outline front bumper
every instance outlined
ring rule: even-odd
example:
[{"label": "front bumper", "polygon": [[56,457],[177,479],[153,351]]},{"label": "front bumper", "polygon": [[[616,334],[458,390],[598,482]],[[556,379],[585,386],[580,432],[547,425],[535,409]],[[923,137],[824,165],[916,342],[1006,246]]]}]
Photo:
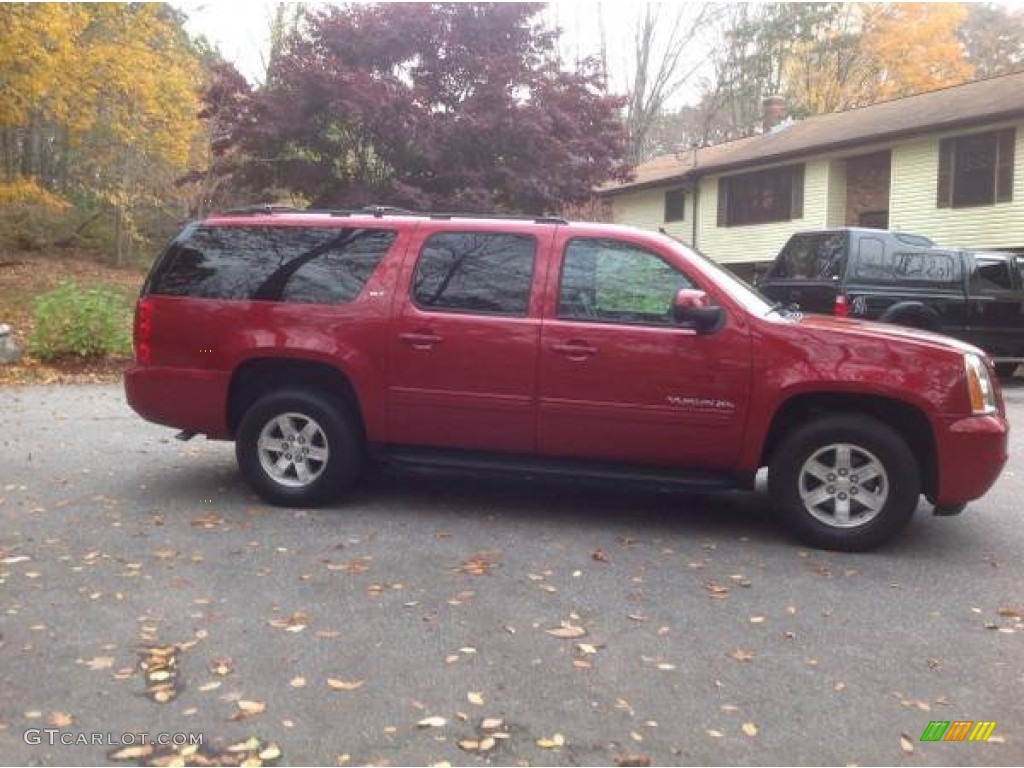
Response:
[{"label": "front bumper", "polygon": [[937,486],[933,503],[940,507],[951,507],[977,499],[984,495],[996,482],[1008,458],[1008,439],[1009,425],[1004,416],[997,414],[965,417],[954,417],[946,419],[939,427],[937,437]]}]

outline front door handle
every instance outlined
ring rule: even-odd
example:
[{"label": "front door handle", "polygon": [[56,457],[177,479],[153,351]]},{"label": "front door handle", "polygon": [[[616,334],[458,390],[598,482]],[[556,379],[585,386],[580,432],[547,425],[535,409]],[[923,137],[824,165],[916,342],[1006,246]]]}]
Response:
[{"label": "front door handle", "polygon": [[443,341],[443,337],[428,331],[424,332],[413,332],[400,334],[399,338],[414,348],[423,350],[430,349]]},{"label": "front door handle", "polygon": [[567,343],[557,343],[552,345],[552,350],[557,353],[564,355],[573,360],[584,360],[598,353],[599,349],[581,341],[571,341]]}]

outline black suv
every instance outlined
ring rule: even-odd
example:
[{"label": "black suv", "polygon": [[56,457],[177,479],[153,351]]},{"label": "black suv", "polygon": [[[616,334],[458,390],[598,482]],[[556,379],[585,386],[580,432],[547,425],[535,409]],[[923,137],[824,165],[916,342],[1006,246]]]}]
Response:
[{"label": "black suv", "polygon": [[939,246],[921,235],[858,228],[798,232],[789,239],[758,288],[773,301],[797,305],[801,311],[879,320],[939,332],[968,341],[989,353],[1001,375],[1010,375],[1024,359],[1024,256],[1009,253],[970,251]]}]

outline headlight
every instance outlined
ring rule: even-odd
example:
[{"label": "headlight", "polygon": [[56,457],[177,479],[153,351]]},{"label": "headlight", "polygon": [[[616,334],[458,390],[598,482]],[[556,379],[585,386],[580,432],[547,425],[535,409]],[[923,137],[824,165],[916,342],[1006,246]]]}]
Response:
[{"label": "headlight", "polygon": [[987,368],[981,358],[974,354],[965,354],[965,361],[968,389],[972,413],[979,414],[994,413],[997,409],[995,391]]}]

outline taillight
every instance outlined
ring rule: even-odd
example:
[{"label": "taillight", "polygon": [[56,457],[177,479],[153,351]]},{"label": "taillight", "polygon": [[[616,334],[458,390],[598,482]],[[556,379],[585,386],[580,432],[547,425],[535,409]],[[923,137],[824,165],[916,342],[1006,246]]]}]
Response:
[{"label": "taillight", "polygon": [[847,300],[844,294],[840,293],[836,295],[833,311],[834,316],[841,317],[848,317],[849,311]]},{"label": "taillight", "polygon": [[136,307],[134,335],[134,345],[137,364],[150,364],[152,356],[151,342],[154,304],[151,298],[143,297],[138,300]]}]

